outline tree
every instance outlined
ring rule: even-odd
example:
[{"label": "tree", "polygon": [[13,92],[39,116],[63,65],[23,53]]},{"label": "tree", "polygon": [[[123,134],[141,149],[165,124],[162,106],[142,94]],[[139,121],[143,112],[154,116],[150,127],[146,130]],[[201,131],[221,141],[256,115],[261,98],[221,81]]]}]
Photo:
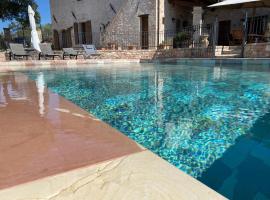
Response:
[{"label": "tree", "polygon": [[40,24],[40,15],[38,11],[37,10],[38,6],[35,0],[0,0],[0,19],[3,21],[9,20],[14,21],[16,21],[20,24],[22,29],[24,29],[29,26],[28,9],[28,5],[31,5],[33,9],[36,12],[35,17],[37,25],[39,22]]},{"label": "tree", "polygon": [[44,41],[50,42],[52,39],[52,28],[51,24],[46,24],[42,26],[42,36]]}]

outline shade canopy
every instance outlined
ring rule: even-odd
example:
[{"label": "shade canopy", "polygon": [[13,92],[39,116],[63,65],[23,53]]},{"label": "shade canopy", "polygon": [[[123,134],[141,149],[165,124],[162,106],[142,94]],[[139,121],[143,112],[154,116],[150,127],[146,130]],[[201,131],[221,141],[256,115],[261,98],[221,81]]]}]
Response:
[{"label": "shade canopy", "polygon": [[28,12],[30,24],[31,30],[31,42],[34,49],[40,52],[41,52],[40,48],[39,46],[40,42],[36,28],[35,17],[34,19],[35,13],[31,6],[29,4],[28,8]]},{"label": "shade canopy", "polygon": [[265,7],[270,7],[270,0],[224,0],[224,1],[214,4],[213,4],[207,7],[226,7],[243,8],[248,8]]}]

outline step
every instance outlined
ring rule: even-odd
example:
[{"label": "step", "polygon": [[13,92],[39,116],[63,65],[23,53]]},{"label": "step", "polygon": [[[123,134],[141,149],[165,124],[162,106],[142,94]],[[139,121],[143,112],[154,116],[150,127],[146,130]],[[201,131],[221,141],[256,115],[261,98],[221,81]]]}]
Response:
[{"label": "step", "polygon": [[239,58],[240,56],[240,54],[227,54],[217,55],[216,53],[215,57],[218,58]]},{"label": "step", "polygon": [[241,48],[241,46],[216,46],[216,49],[222,49],[226,50],[235,49]]},{"label": "step", "polygon": [[241,49],[239,50],[232,50],[220,52],[223,54],[240,54],[241,53]]},{"label": "step", "polygon": [[215,51],[215,55],[217,56],[226,57],[240,57],[241,51],[241,46],[217,46]]}]

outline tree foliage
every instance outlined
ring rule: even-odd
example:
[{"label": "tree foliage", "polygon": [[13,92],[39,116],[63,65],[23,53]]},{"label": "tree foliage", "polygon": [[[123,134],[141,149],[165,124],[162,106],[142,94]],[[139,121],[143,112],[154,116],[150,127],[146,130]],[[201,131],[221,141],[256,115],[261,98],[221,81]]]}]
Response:
[{"label": "tree foliage", "polygon": [[38,6],[35,0],[0,0],[0,19],[3,21],[9,20],[16,21],[20,24],[22,28],[28,27],[29,26],[28,9],[28,5],[31,5],[33,9],[36,13],[35,15],[36,23],[40,23],[40,15],[38,11],[37,10]]},{"label": "tree foliage", "polygon": [[44,24],[42,27],[42,31],[43,37],[48,38],[52,37],[52,25],[48,23],[49,24]]}]

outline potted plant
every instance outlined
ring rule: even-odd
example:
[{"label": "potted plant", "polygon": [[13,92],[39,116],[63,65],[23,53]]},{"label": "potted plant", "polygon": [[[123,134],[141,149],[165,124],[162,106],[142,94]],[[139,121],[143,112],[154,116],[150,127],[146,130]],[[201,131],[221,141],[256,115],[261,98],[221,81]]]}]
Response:
[{"label": "potted plant", "polygon": [[185,32],[179,32],[173,39],[173,48],[180,48],[184,47],[184,42],[188,40],[189,39],[189,35]]},{"label": "potted plant", "polygon": [[165,41],[163,41],[158,45],[158,49],[165,49]]},{"label": "potted plant", "polygon": [[209,35],[207,34],[202,35],[200,36],[200,40],[202,47],[207,48],[209,45],[209,39],[208,41]]}]

